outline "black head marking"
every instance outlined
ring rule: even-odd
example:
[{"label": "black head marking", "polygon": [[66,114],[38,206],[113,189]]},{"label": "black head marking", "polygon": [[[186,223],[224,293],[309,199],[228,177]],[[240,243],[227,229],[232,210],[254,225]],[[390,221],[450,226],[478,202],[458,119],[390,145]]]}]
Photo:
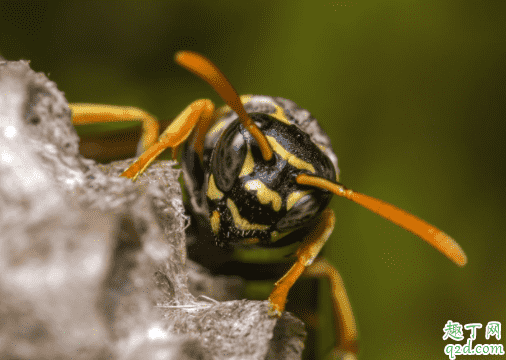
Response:
[{"label": "black head marking", "polygon": [[243,136],[239,131],[240,121],[234,121],[221,136],[212,154],[211,162],[211,166],[214,176],[216,185],[218,189],[224,192],[228,192],[232,187],[240,172],[247,153],[247,148]]}]

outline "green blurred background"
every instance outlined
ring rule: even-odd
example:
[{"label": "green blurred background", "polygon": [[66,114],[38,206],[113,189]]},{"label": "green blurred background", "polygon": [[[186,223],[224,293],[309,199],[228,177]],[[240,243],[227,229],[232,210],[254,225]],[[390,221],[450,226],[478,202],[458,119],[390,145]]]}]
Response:
[{"label": "green blurred background", "polygon": [[[194,99],[209,98],[222,105],[217,95],[201,80],[175,65],[172,57],[177,50],[188,49],[204,53],[220,67],[239,92],[287,97],[314,114],[332,139],[339,162],[342,182],[352,189],[383,199],[415,214],[453,235],[468,254],[469,264],[461,269],[416,237],[344,199],[334,199],[331,205],[337,216],[337,226],[324,253],[342,274],[358,322],[361,345],[360,359],[446,359],[442,329],[448,320],[464,323],[500,321],[506,326],[506,199],[504,127],[506,116],[506,3],[502,1],[301,1],[209,2],[187,0],[164,2],[139,1],[121,2],[0,2],[0,52],[7,60],[30,59],[32,68],[49,74],[70,102],[90,102],[138,106],[165,120],[173,117]],[[325,349],[333,344],[326,287],[320,291],[326,328],[321,332],[320,349]],[[475,343],[492,343],[481,330]]]}]

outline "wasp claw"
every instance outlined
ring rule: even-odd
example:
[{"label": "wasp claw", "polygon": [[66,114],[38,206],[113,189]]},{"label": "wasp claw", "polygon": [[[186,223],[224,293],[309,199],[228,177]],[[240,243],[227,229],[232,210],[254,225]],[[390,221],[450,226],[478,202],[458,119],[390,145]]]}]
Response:
[{"label": "wasp claw", "polygon": [[284,307],[280,306],[280,305],[273,302],[269,298],[269,304],[268,315],[272,317],[281,317],[282,313],[283,313]]}]

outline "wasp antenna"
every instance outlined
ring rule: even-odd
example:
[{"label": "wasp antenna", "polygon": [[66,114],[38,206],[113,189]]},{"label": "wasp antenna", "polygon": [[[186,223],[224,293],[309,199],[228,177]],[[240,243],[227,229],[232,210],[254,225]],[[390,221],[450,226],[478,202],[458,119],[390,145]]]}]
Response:
[{"label": "wasp antenna", "polygon": [[268,162],[272,157],[273,153],[272,149],[265,136],[255,124],[246,112],[237,93],[225,76],[210,60],[199,54],[191,51],[181,51],[175,54],[175,62],[200,77],[212,87],[238,115],[242,123],[255,139],[259,145],[264,159]]},{"label": "wasp antenna", "polygon": [[339,196],[344,197],[366,208],[418,236],[430,244],[459,266],[464,266],[467,262],[467,258],[464,252],[458,243],[448,235],[434,226],[415,216],[390,204],[375,198],[347,189],[342,185],[334,183],[325,179],[304,174],[297,176],[296,180],[298,184],[313,186],[327,190]]}]

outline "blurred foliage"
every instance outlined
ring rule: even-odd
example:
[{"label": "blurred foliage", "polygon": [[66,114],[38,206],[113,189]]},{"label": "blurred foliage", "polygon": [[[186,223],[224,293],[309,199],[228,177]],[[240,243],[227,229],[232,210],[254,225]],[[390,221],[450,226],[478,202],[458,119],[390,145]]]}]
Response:
[{"label": "blurred foliage", "polygon": [[[360,359],[448,359],[444,353],[443,328],[448,319],[464,323],[500,321],[506,326],[506,245],[505,138],[506,100],[506,40],[505,3],[496,1],[367,1],[249,1],[170,1],[84,2],[0,1],[0,54],[9,60],[30,59],[32,68],[49,74],[71,102],[90,102],[137,106],[163,119],[170,119],[196,98],[208,98],[223,103],[204,82],[174,64],[172,57],[177,50],[188,49],[204,53],[220,67],[240,93],[253,93],[287,97],[313,113],[333,140],[339,160],[342,182],[351,188],[395,204],[427,220],[454,236],[468,254],[469,264],[461,270],[414,236],[346,200],[336,199],[331,204],[337,215],[337,225],[325,253],[343,276],[358,322],[361,345]],[[324,310],[321,349],[327,349],[332,342],[328,295],[323,289],[320,293]],[[479,330],[476,343],[490,343]]]}]

